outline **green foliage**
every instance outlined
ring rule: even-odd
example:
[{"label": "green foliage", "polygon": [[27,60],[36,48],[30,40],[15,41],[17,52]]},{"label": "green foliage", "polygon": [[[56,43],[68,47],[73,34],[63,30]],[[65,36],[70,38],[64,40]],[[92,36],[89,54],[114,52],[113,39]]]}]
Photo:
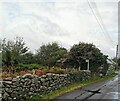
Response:
[{"label": "green foliage", "polygon": [[117,61],[118,65],[119,67],[120,65],[120,57]]},{"label": "green foliage", "polygon": [[92,71],[96,71],[99,69],[97,68],[104,64],[104,66],[107,62],[107,56],[103,55],[103,53],[97,48],[96,47],[96,46],[92,44],[84,43],[81,42],[81,43],[73,45],[73,46],[70,50],[70,52],[69,52],[65,62],[63,63],[68,64],[73,66],[70,67],[80,67],[84,70],[86,70],[86,65],[87,67],[86,60],[88,59],[90,63],[90,70]]},{"label": "green foliage", "polygon": [[29,52],[21,56],[22,60],[21,58],[20,63],[27,64],[34,64],[36,62],[34,54],[31,52]]},{"label": "green foliage", "polygon": [[115,70],[116,71],[120,71],[120,67],[118,65]]},{"label": "green foliage", "polygon": [[26,54],[27,50],[28,52],[28,47],[25,46],[25,42],[24,42],[23,38],[19,37],[16,37],[12,50],[12,54],[13,58],[12,56],[13,60],[13,64],[16,65],[18,65],[22,59],[21,56],[25,54]]},{"label": "green foliage", "polygon": [[28,69],[29,70],[37,69],[42,68],[40,65],[36,64],[19,64],[19,68],[22,70]]},{"label": "green foliage", "polygon": [[3,39],[2,42],[1,46],[2,44],[2,65],[4,65],[8,67],[12,65],[12,56],[11,58],[12,52],[11,53],[12,42],[11,41],[7,41],[6,43],[6,39]]},{"label": "green foliage", "polygon": [[6,50],[6,64],[8,68],[11,64],[11,54],[9,50]]},{"label": "green foliage", "polygon": [[[10,66],[16,67],[20,67],[20,69],[28,69],[33,70],[31,69],[36,69],[39,67],[32,65],[27,65],[17,66],[20,64],[39,64],[45,66],[51,67],[54,66],[58,66],[58,62],[60,64],[59,66],[75,68],[81,67],[81,69],[86,70],[87,64],[85,60],[88,59],[89,59],[90,63],[90,70],[94,72],[97,72],[99,67],[102,65],[104,65],[104,73],[107,69],[107,56],[103,55],[103,54],[95,45],[81,42],[81,43],[73,45],[69,52],[64,48],[59,46],[56,42],[50,44],[43,45],[37,50],[36,54],[33,54],[33,53],[29,51],[28,47],[26,46],[24,41],[23,38],[19,37],[16,37],[14,41],[9,40],[8,42],[6,39],[4,39],[2,40],[2,44],[0,44],[2,47],[2,65],[5,66],[9,67]],[[119,60],[118,61],[119,63]],[[120,66],[120,63],[119,64]]]},{"label": "green foliage", "polygon": [[56,43],[51,43],[53,44],[49,44],[41,46],[37,51],[37,57],[38,63],[43,65],[46,66],[55,66],[57,62],[57,60],[61,59],[67,52],[68,51],[64,48],[58,47],[60,46]]},{"label": "green foliage", "polygon": [[3,39],[2,42],[2,59],[3,65],[8,67],[11,66],[16,66],[21,62],[22,58],[21,59],[22,55],[26,54],[27,50],[28,52],[28,47],[25,46],[25,42],[24,42],[23,38],[19,37],[15,37],[17,38],[13,41],[9,40],[11,41],[6,41],[6,39]]}]

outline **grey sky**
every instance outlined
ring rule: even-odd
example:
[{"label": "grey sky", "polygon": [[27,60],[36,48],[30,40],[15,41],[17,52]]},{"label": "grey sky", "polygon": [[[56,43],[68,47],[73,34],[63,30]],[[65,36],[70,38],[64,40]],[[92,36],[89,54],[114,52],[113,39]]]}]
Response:
[{"label": "grey sky", "polygon": [[65,2],[58,0],[37,0],[33,2],[12,2],[12,0],[11,1],[1,2],[1,6],[0,11],[3,14],[0,18],[0,27],[2,34],[0,35],[3,39],[5,37],[9,39],[14,39],[15,36],[22,36],[26,42],[26,43],[30,48],[31,51],[36,51],[34,50],[38,48],[43,44],[56,41],[57,42],[62,46],[67,48],[68,49],[74,44],[76,44],[80,42],[80,41],[94,43],[97,47],[101,49],[103,53],[110,56],[110,57],[114,57],[115,55],[117,42],[118,32],[118,5],[117,0],[115,1],[107,2],[107,0],[103,2],[99,2],[95,0],[97,4],[90,2],[94,0],[89,0],[92,7],[96,15],[101,17],[104,25],[108,33],[103,32],[100,27],[95,18],[88,4],[87,0],[78,0],[70,0]]}]

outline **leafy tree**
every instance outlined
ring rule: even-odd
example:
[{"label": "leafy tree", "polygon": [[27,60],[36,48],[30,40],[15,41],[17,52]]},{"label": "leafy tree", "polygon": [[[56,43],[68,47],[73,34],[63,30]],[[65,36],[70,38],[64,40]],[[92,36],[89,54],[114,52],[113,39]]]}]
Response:
[{"label": "leafy tree", "polygon": [[22,55],[25,55],[27,53],[28,49],[29,48],[25,46],[25,42],[24,42],[23,38],[19,37],[17,37],[16,36],[15,41],[10,41],[12,40],[6,41],[6,39],[3,39],[2,42],[2,59],[3,65],[8,66],[12,65],[13,66],[19,65],[18,64],[20,61],[21,63],[22,57],[21,59]]},{"label": "leafy tree", "polygon": [[32,64],[36,62],[35,59],[35,57],[33,53],[31,52],[30,52],[26,53],[26,54],[21,56],[22,60],[21,59],[21,63],[26,64]]},{"label": "leafy tree", "polygon": [[107,63],[107,56],[103,55],[99,49],[94,46],[96,45],[81,42],[78,44],[76,44],[71,48],[67,58],[65,62],[66,63],[71,64],[72,62],[72,66],[77,67],[82,67],[82,69],[87,69],[85,68],[86,66],[86,62],[87,61],[84,61],[88,59],[90,62],[90,70],[95,71],[99,68],[98,67],[102,65]]},{"label": "leafy tree", "polygon": [[11,49],[12,46],[12,42],[10,41],[6,41],[6,39],[3,39],[2,42],[2,46],[1,44],[2,48],[2,64],[8,67],[12,65],[11,62],[11,51],[12,47]]},{"label": "leafy tree", "polygon": [[16,37],[15,42],[14,40],[14,44],[12,48],[12,54],[13,58],[12,56],[13,62],[13,64],[16,65],[21,61],[21,56],[26,54],[28,51],[28,47],[25,46],[25,43],[22,37]]},{"label": "leafy tree", "polygon": [[107,56],[102,53],[95,45],[81,42],[78,44],[73,45],[68,54],[67,50],[65,48],[61,47],[56,43],[55,42],[50,44],[43,45],[38,49],[36,54],[35,55],[31,52],[28,51],[28,47],[26,46],[24,41],[23,38],[19,37],[15,37],[17,38],[13,41],[6,41],[6,39],[4,39],[2,40],[2,44],[0,44],[2,47],[2,61],[3,65],[8,67],[11,66],[16,66],[20,63],[25,64],[35,64],[37,63],[46,66],[54,66],[58,63],[59,59],[62,63],[62,66],[67,67],[71,67],[75,68],[82,67],[82,69],[86,69],[86,65],[87,65],[85,60],[88,59],[90,62],[90,70],[95,71],[97,71],[99,66],[103,65],[107,67]]},{"label": "leafy tree", "polygon": [[10,50],[6,49],[6,64],[8,68],[11,64],[11,55]]},{"label": "leafy tree", "polygon": [[53,44],[42,45],[37,51],[37,57],[38,63],[46,66],[52,66],[56,65],[57,61],[58,60],[64,56],[65,53],[66,55],[67,51],[65,48],[58,47],[60,46],[56,43],[51,43]]}]

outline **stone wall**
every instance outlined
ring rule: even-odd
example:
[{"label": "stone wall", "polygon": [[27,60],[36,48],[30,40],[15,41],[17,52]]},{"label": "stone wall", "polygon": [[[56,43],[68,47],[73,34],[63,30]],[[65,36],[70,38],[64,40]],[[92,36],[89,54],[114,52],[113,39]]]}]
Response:
[{"label": "stone wall", "polygon": [[107,71],[106,75],[110,75],[114,73],[115,73],[115,66],[114,65],[110,65]]},{"label": "stone wall", "polygon": [[52,91],[64,86],[66,86],[72,83],[87,80],[90,78],[90,72],[88,71],[78,71],[80,72],[76,72],[68,74],[53,74],[49,73],[40,77],[36,75],[28,74],[25,75],[21,77],[11,78],[11,77],[3,79],[2,96],[3,101],[24,101],[28,98],[36,94],[41,94],[41,95]]}]

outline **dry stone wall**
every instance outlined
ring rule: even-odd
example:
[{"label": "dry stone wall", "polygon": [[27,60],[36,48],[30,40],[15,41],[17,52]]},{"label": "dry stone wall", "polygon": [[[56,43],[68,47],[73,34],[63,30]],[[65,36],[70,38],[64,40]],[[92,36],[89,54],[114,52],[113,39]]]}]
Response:
[{"label": "dry stone wall", "polygon": [[115,66],[114,65],[110,65],[107,71],[106,75],[110,75],[114,73],[115,73]]},{"label": "dry stone wall", "polygon": [[88,80],[90,77],[90,72],[88,71],[80,71],[76,73],[64,74],[53,74],[49,73],[40,77],[36,75],[28,74],[25,75],[21,77],[11,78],[11,77],[3,79],[2,85],[3,83],[2,90],[2,100],[5,101],[24,101],[28,99],[30,97],[36,94],[41,94],[41,95],[55,90],[61,88],[59,87],[63,87],[75,82],[79,82],[81,81]]}]

